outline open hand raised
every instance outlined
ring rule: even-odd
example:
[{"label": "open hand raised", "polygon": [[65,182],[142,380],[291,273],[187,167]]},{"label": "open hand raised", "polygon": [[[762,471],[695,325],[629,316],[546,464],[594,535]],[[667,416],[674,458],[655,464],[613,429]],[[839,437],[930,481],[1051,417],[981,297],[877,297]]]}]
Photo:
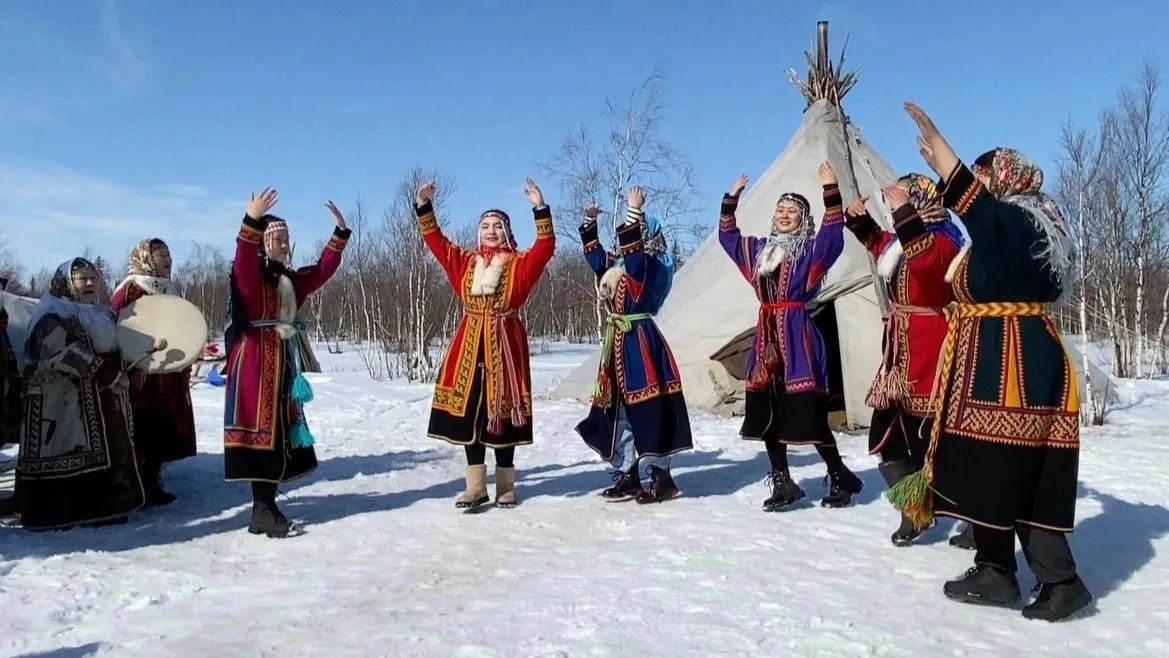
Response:
[{"label": "open hand raised", "polygon": [[426,181],[417,189],[415,199],[416,205],[421,206],[430,201],[434,198],[436,187],[435,183],[432,181]]},{"label": "open hand raised", "polygon": [[742,192],[748,184],[748,176],[745,174],[741,174],[732,185],[729,192],[729,196],[737,198]]},{"label": "open hand raised", "polygon": [[526,197],[534,207],[541,207],[545,205],[544,198],[542,192],[536,183],[530,178],[526,178],[524,192]]},{"label": "open hand raised", "polygon": [[249,202],[247,206],[247,215],[254,219],[258,219],[268,214],[271,208],[275,206],[278,201],[278,194],[276,190],[266,187],[258,194],[252,194]]},{"label": "open hand raised", "polygon": [[958,164],[959,158],[932,121],[918,105],[906,101],[903,106],[917,126],[919,133],[917,140],[919,152],[930,168],[940,176],[945,177],[952,173],[954,169]]},{"label": "open hand raised", "polygon": [[830,164],[826,161],[820,164],[818,170],[818,174],[822,185],[835,185],[838,181],[835,173]]},{"label": "open hand raised", "polygon": [[338,229],[345,230],[346,228],[346,222],[342,213],[330,199],[325,205],[329,210]]},{"label": "open hand raised", "polygon": [[635,185],[630,191],[627,198],[627,203],[630,208],[639,209],[645,204],[645,194],[643,188]]}]

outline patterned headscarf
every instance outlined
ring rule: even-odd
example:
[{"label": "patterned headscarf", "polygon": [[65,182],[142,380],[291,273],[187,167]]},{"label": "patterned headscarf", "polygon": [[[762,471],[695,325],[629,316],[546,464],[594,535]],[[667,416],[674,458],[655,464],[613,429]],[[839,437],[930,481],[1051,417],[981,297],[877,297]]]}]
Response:
[{"label": "patterned headscarf", "polygon": [[81,257],[77,257],[61,264],[55,271],[50,283],[49,295],[60,299],[77,302],[78,292],[73,282],[73,275],[85,269],[91,269],[96,272],[98,268],[90,261]]},{"label": "patterned headscarf", "polygon": [[148,238],[138,243],[131,252],[129,257],[128,274],[155,277],[160,277],[153,256],[153,252],[158,249],[167,247],[166,243],[158,238]]},{"label": "patterned headscarf", "polygon": [[996,198],[1028,211],[1041,235],[1046,239],[1034,256],[1049,263],[1055,275],[1061,279],[1070,269],[1072,264],[1071,252],[1072,246],[1063,215],[1056,202],[1040,190],[1045,177],[1042,169],[1022,153],[1010,148],[998,147],[978,157],[972,168],[973,172],[988,179],[987,191]]},{"label": "patterned headscarf", "polygon": [[[73,281],[73,275],[85,269],[99,270],[92,262],[84,258],[79,257],[66,261],[58,266],[50,282],[48,293],[40,298],[28,322],[26,336],[31,336],[42,319],[50,314],[65,320],[75,320],[85,327],[95,349],[99,352],[116,350],[115,314],[106,305],[78,302],[78,293]],[[31,364],[37,358],[32,341],[26,341],[25,346],[26,361]]]},{"label": "patterned headscarf", "polygon": [[914,171],[902,177],[896,182],[905,184],[908,188],[909,201],[921,218],[927,223],[946,221],[950,219],[948,211],[944,207],[942,196],[932,179]]},{"label": "patterned headscarf", "polygon": [[[909,203],[923,221],[927,232],[944,234],[959,248],[964,246],[966,239],[962,231],[950,218],[949,213],[944,206],[941,193],[932,179],[914,171],[898,179],[897,184],[907,187]],[[887,242],[877,262],[878,273],[887,278],[892,277],[900,263],[904,262],[904,250],[898,238]]]},{"label": "patterned headscarf", "polygon": [[1002,199],[1008,196],[1028,194],[1039,194],[1045,178],[1042,169],[1027,157],[1014,149],[999,147],[984,154],[977,159],[972,169],[974,173],[985,176],[989,179],[988,190],[995,198]]},{"label": "patterned headscarf", "polygon": [[[514,251],[518,249],[518,245],[511,228],[510,216],[504,211],[497,209],[489,209],[480,215],[479,222],[490,217],[498,219],[502,222],[504,229],[506,246],[503,250],[509,250]],[[481,242],[477,245],[479,250],[483,252],[486,248]]]}]

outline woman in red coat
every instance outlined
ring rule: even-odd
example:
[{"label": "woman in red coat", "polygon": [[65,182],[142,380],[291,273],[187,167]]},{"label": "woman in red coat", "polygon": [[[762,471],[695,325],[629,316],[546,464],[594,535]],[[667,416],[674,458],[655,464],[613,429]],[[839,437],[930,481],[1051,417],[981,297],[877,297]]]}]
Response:
[{"label": "woman in red coat", "polygon": [[230,320],[225,332],[227,350],[224,422],[225,479],[252,483],[253,509],[249,533],[285,538],[296,526],[278,510],[275,500],[278,485],[305,476],[317,468],[317,461],[303,406],[311,397],[311,390],[301,374],[299,343],[303,322],[297,315],[309,295],[323,286],[339,268],[350,233],[343,216],[331,201],[327,204],[336,225],[316,264],[292,270],[289,231],[285,220],[267,213],[277,203],[277,192],[267,189],[251,199],[237,237],[230,284]]},{"label": "woman in red coat", "polygon": [[518,251],[506,212],[491,209],[481,214],[477,249],[466,250],[448,240],[438,227],[432,203],[435,184],[426,183],[417,190],[415,210],[424,242],[436,258],[462,304],[464,312],[443,360],[435,387],[427,436],[465,447],[467,459],[466,489],[456,500],[456,508],[474,509],[488,502],[485,459],[487,447],[494,449],[496,462],[496,506],[507,508],[516,505],[514,455],[515,446],[532,444],[532,409],[527,331],[517,315],[554,254],[555,240],[550,211],[538,186],[529,178],[524,191],[533,208],[536,225],[536,243],[526,252]]},{"label": "woman in red coat", "polygon": [[[144,376],[136,373],[131,393],[135,441],[140,463],[139,468],[146,495],[146,506],[166,505],[174,501],[176,497],[162,488],[161,469],[164,464],[194,456],[196,452],[196,438],[193,408],[190,396],[190,368],[182,372]],[[111,306],[115,313],[144,296],[153,294],[182,295],[182,287],[171,279],[172,261],[168,246],[160,238],[150,238],[139,243],[130,254],[128,276],[116,288],[111,300]]]},{"label": "woman in red coat", "polygon": [[[932,180],[920,174],[910,173],[882,191],[887,207],[892,211],[894,232],[884,231],[866,211],[864,198],[855,200],[846,211],[846,225],[877,261],[879,285],[886,285],[892,305],[885,322],[882,365],[868,392],[867,404],[874,408],[869,435],[869,454],[881,455],[880,471],[889,488],[922,467],[936,403],[933,390],[938,358],[948,327],[942,308],[954,299],[946,274],[964,244],[964,237],[942,203],[941,194]],[[903,512],[900,525],[890,538],[895,545],[909,545],[923,532]]]}]

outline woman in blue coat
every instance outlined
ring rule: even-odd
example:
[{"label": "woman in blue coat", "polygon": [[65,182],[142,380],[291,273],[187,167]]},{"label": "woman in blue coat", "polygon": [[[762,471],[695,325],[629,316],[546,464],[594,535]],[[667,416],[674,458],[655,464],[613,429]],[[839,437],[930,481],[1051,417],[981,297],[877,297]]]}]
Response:
[{"label": "woman in blue coat", "polygon": [[[681,495],[670,473],[670,455],[693,448],[691,431],[679,370],[668,344],[653,320],[671,289],[674,267],[658,220],[643,213],[644,191],[635,186],[628,195],[627,219],[617,230],[618,254],[608,252],[600,245],[596,220],[599,210],[594,206],[585,211],[585,221],[579,228],[586,259],[597,278],[598,302],[606,313],[601,357],[589,415],[575,428],[587,444],[611,465],[614,485],[601,493],[609,501],[636,499],[638,503],[666,502]],[[648,477],[648,487],[642,485],[642,475]]]}]

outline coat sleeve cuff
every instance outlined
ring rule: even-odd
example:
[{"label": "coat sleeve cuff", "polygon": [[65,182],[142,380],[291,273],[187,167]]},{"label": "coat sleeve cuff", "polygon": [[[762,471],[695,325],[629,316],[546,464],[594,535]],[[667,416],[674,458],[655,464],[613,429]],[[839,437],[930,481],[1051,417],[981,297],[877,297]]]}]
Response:
[{"label": "coat sleeve cuff", "polygon": [[642,235],[640,223],[623,223],[617,230],[617,236],[620,250],[622,254],[627,254],[642,247]]},{"label": "coat sleeve cuff", "polygon": [[960,162],[953,172],[944,182],[942,189],[942,197],[944,206],[951,210],[961,217],[965,215],[976,200],[984,195],[989,196],[989,192],[974,176],[971,170],[964,163]]}]

